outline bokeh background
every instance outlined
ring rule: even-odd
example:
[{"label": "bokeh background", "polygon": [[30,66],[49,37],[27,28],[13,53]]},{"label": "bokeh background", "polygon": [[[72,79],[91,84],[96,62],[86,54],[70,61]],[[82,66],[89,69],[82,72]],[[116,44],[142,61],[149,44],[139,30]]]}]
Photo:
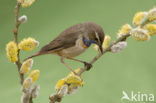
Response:
[{"label": "bokeh background", "polygon": [[[93,21],[102,26],[105,32],[111,36],[114,41],[116,38],[116,34],[118,30],[123,24],[128,23],[132,24],[132,19],[134,15],[137,11],[147,11],[152,8],[156,5],[156,0],[37,0],[31,7],[20,9],[20,16],[24,14],[28,16],[28,22],[20,26],[19,35],[19,40],[30,36],[33,37],[40,42],[40,46],[33,51],[29,52],[22,51],[21,56],[22,60],[36,51],[41,47],[53,39],[62,31],[66,28],[74,24],[82,22]],[[129,95],[131,91],[145,93],[152,93],[156,95],[156,81],[155,83],[156,73],[156,36],[153,36],[150,41],[144,42],[137,42],[131,38],[128,39],[128,45],[126,49],[121,52],[116,54],[108,53],[106,54],[95,63],[90,71],[83,74],[83,78],[86,84],[81,88],[80,88],[76,94],[66,96],[63,100],[62,103],[106,103],[121,103],[122,92],[124,89]],[[0,102],[5,103],[20,103],[20,98],[21,94],[18,74],[16,66],[12,63],[10,63],[6,56],[5,49],[6,44],[13,39],[14,17],[14,8],[16,4],[16,0],[0,0]],[[34,64],[32,69],[38,69],[41,71],[40,76],[37,82],[41,88],[39,96],[37,99],[34,99],[34,103],[49,103],[48,97],[51,93],[55,92],[54,88],[57,81],[62,78],[66,76],[69,72],[67,68],[62,64],[57,56],[53,55],[47,55],[43,56],[34,58]],[[91,48],[83,54],[77,58],[88,61],[92,59],[97,53]],[[75,69],[79,67],[83,67],[83,65],[79,63],[67,60],[68,64],[70,64],[73,69]]]}]

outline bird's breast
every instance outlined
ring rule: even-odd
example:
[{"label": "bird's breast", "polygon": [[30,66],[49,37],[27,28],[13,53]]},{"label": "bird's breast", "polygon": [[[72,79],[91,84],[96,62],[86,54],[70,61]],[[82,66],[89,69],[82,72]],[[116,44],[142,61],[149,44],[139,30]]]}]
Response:
[{"label": "bird's breast", "polygon": [[75,57],[81,54],[82,53],[88,48],[84,43],[82,39],[83,38],[78,38],[80,39],[76,40],[76,42],[74,46],[64,49],[59,52],[58,53],[59,56],[68,57]]}]

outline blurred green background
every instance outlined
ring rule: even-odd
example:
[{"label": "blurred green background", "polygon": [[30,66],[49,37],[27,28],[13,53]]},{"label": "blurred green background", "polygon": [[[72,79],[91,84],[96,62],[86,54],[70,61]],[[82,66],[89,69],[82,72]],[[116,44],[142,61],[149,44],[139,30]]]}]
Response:
[{"label": "blurred green background", "polygon": [[[33,51],[29,52],[22,51],[21,56],[22,60],[36,51],[41,47],[53,39],[61,32],[68,27],[74,24],[82,22],[93,21],[102,26],[105,32],[111,36],[113,41],[115,40],[117,32],[121,25],[128,23],[132,24],[132,19],[134,15],[137,11],[147,11],[152,8],[156,5],[156,0],[37,0],[31,7],[25,8],[20,9],[20,16],[24,14],[28,16],[28,22],[20,26],[19,35],[19,40],[29,36],[33,37],[40,42],[40,46]],[[145,93],[152,93],[156,95],[156,84],[155,80],[156,76],[156,62],[156,36],[153,36],[150,41],[144,42],[137,42],[131,38],[128,39],[128,45],[126,49],[121,52],[116,54],[108,53],[106,54],[95,63],[90,71],[83,74],[83,78],[85,83],[84,87],[80,88],[76,94],[66,96],[61,103],[102,103],[121,103],[122,92],[123,90],[130,94],[131,91]],[[16,0],[0,0],[0,68],[0,102],[5,103],[20,103],[20,98],[21,94],[18,74],[16,66],[12,63],[10,63],[6,56],[5,49],[6,44],[13,39],[14,17],[14,13],[13,11],[16,4]],[[39,96],[37,99],[34,99],[34,103],[49,103],[48,97],[51,93],[55,92],[54,88],[57,81],[62,78],[66,76],[69,72],[67,68],[62,64],[57,56],[53,55],[47,55],[43,56],[34,58],[34,64],[32,69],[38,69],[41,71],[40,76],[37,82],[41,88]],[[97,53],[91,48],[77,58],[84,60],[90,61]],[[79,63],[67,60],[68,64],[73,68],[84,67]]]}]

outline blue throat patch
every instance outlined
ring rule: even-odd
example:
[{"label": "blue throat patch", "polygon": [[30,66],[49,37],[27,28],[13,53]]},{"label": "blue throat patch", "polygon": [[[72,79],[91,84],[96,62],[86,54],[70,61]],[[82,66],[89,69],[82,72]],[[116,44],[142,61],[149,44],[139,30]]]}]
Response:
[{"label": "blue throat patch", "polygon": [[92,43],[96,44],[96,42],[95,41],[90,39],[88,42],[87,40],[84,36],[83,38],[83,41],[86,46],[89,47]]}]

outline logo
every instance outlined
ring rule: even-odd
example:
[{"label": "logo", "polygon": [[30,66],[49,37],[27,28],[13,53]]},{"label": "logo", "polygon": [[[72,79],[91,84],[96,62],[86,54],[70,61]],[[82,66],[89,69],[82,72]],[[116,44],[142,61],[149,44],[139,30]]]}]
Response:
[{"label": "logo", "polygon": [[121,101],[125,101],[123,100],[138,102],[136,101],[141,102],[153,102],[154,100],[154,94],[150,93],[149,94],[145,93],[137,92],[136,93],[133,91],[132,90],[129,94],[124,91],[122,93],[123,95],[121,99]]}]

